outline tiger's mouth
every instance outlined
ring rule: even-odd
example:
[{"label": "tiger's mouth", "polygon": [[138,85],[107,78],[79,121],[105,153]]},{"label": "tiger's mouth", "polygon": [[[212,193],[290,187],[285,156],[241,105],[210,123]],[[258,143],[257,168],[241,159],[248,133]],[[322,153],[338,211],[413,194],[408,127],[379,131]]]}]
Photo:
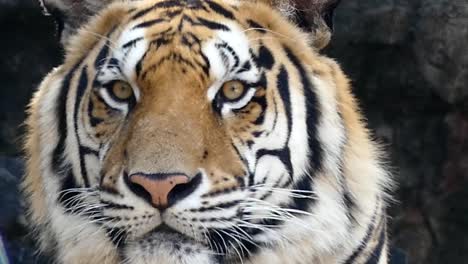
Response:
[{"label": "tiger's mouth", "polygon": [[[165,238],[177,238],[174,243],[179,243],[182,241],[189,243],[188,242],[196,244],[203,244],[203,242],[197,241],[185,234],[171,227],[165,223],[162,223],[162,224],[158,226],[152,230],[147,233],[141,240],[144,240],[149,238],[155,240],[153,239]],[[170,239],[166,242],[171,242],[171,240]]]},{"label": "tiger's mouth", "polygon": [[180,234],[184,236],[183,234],[167,225],[167,224],[164,223],[155,228],[151,231],[149,232],[150,234],[153,233],[171,233]]},{"label": "tiger's mouth", "polygon": [[201,244],[201,242],[197,241],[182,233],[174,229],[167,225],[168,224],[163,223],[149,232],[142,238],[139,240],[143,241],[147,240],[153,241],[160,240],[162,243],[173,244],[176,249],[178,244]]},{"label": "tiger's mouth", "polygon": [[128,263],[161,264],[180,264],[184,263],[199,264],[213,264],[220,263],[222,256],[211,250],[209,246],[205,245],[201,242],[195,240],[163,223],[149,232],[139,240],[127,243],[124,249],[124,256]]}]

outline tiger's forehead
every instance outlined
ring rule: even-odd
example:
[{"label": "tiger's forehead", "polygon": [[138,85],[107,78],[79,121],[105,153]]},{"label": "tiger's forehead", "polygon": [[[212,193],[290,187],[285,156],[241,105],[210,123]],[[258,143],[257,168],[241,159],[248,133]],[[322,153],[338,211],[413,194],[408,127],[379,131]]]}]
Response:
[{"label": "tiger's forehead", "polygon": [[[112,56],[120,65],[120,72],[127,78],[135,82],[152,78],[158,75],[185,74],[191,71],[199,72],[204,79],[200,81],[210,84],[208,98],[212,99],[221,83],[234,78],[244,80],[248,82],[255,82],[259,79],[260,71],[252,60],[252,51],[248,37],[240,19],[235,1],[228,2],[204,1],[141,1],[132,9],[126,22],[119,30],[115,44],[118,48],[113,50]],[[171,67],[177,67],[177,69],[167,69]]]}]

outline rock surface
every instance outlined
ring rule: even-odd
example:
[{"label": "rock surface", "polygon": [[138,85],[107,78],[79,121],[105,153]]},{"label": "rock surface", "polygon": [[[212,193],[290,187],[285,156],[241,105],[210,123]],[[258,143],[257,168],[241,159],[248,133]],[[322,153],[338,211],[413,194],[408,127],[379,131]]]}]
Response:
[{"label": "rock surface", "polygon": [[332,42],[326,53],[338,60],[353,81],[354,90],[369,121],[370,127],[389,152],[398,187],[395,195],[397,200],[391,208],[392,236],[394,245],[406,253],[410,263],[466,263],[468,259],[468,187],[468,56],[465,51],[468,44],[468,0],[384,0],[380,1],[366,0],[343,1],[336,14],[336,29]]},{"label": "rock surface", "polygon": [[0,153],[16,154],[20,148],[21,132],[23,128],[21,125],[25,117],[25,109],[32,93],[36,88],[43,77],[55,66],[60,63],[61,53],[54,31],[55,26],[51,18],[43,16],[38,2],[31,0],[0,0],[0,31],[2,35],[2,41],[0,41],[0,125]]},{"label": "rock surface", "polygon": [[[50,263],[42,256],[36,255],[35,245],[27,233],[29,232],[25,227],[26,225],[24,207],[20,198],[20,190],[19,186],[20,180],[23,174],[24,166],[22,159],[13,157],[0,156],[0,239],[2,239],[7,253],[12,264],[20,263],[23,264],[33,264]],[[0,247],[0,260],[3,253]]]},{"label": "rock surface", "polygon": [[[332,44],[324,52],[339,61],[353,82],[354,90],[375,135],[386,147],[399,187],[395,194],[396,200],[391,209],[391,236],[395,247],[399,248],[409,257],[409,263],[468,263],[468,84],[468,55],[465,51],[468,44],[468,0],[344,0],[337,11],[337,16]],[[32,0],[0,0],[0,31],[3,39],[0,43],[0,84],[0,154],[14,156],[20,155],[21,124],[25,118],[24,109],[33,91],[45,74],[54,66],[59,64],[62,55],[54,32],[55,26],[50,18],[43,17],[38,4]],[[27,236],[21,204],[18,199],[18,184],[22,169],[21,158],[0,158],[0,233],[5,240],[14,263],[37,263],[41,261],[34,255],[33,244]]]}]

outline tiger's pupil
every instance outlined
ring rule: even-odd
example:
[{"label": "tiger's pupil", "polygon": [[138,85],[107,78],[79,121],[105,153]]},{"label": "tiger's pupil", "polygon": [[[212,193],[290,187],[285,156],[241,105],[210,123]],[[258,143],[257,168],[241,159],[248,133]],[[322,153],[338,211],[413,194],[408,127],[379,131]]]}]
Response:
[{"label": "tiger's pupil", "polygon": [[133,91],[130,85],[126,83],[121,81],[116,81],[112,86],[111,91],[115,97],[119,98],[117,99],[125,100],[129,99],[133,94]]},{"label": "tiger's pupil", "polygon": [[238,99],[243,95],[245,88],[244,84],[242,82],[238,81],[229,81],[223,85],[223,94],[226,98],[230,100],[234,100]]}]

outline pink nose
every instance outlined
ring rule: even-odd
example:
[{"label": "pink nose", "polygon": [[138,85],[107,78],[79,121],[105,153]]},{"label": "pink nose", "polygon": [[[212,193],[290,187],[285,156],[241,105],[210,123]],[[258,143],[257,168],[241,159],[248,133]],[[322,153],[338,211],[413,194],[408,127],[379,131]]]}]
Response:
[{"label": "pink nose", "polygon": [[174,190],[177,185],[187,184],[190,180],[188,176],[181,174],[161,175],[153,176],[155,175],[137,174],[133,174],[129,176],[130,182],[141,186],[151,197],[151,202],[153,206],[159,209],[166,209],[169,205],[169,193]]}]

